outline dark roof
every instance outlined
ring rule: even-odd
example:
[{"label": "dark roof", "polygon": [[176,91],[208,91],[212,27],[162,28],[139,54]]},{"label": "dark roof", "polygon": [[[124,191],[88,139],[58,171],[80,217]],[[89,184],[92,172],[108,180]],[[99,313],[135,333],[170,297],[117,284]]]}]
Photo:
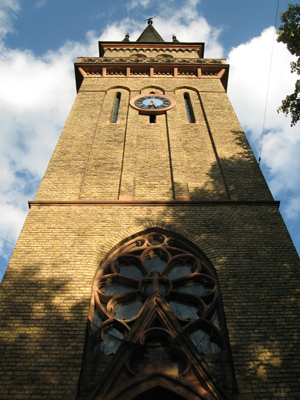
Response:
[{"label": "dark roof", "polygon": [[139,37],[136,42],[156,43],[163,43],[164,41],[157,31],[155,29],[152,24],[148,24],[148,25]]}]

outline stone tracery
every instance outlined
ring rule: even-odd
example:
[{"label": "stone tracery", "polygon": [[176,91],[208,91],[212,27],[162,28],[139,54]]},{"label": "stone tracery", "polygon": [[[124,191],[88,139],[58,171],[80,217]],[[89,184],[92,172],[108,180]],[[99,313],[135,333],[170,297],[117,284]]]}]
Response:
[{"label": "stone tracery", "polygon": [[95,278],[93,298],[93,322],[91,322],[91,333],[94,343],[94,352],[98,354],[109,354],[115,352],[128,333],[152,295],[157,293],[164,298],[184,330],[189,332],[190,338],[202,354],[214,354],[220,352],[224,346],[218,315],[219,301],[219,292],[217,283],[212,269],[205,260],[200,258],[191,247],[177,238],[156,232],[152,232],[136,238],[124,245],[120,249],[101,269]]}]

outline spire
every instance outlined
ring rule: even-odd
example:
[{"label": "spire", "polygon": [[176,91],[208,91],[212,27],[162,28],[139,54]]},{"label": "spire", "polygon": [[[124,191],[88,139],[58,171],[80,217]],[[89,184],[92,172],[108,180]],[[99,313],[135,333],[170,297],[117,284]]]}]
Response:
[{"label": "spire", "polygon": [[148,25],[144,31],[142,33],[137,40],[137,42],[157,43],[163,43],[164,41],[157,31],[155,29],[153,26],[153,21],[151,20],[155,17],[152,17],[147,19],[148,23]]}]

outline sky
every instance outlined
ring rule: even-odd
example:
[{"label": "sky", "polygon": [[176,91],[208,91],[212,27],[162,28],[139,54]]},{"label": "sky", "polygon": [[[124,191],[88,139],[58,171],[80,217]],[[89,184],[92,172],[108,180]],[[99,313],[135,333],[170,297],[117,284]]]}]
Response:
[{"label": "sky", "polygon": [[[257,159],[261,156],[260,166],[275,199],[281,201],[280,210],[299,254],[300,251],[300,124],[290,128],[290,118],[276,112],[286,95],[293,92],[297,76],[290,73],[290,62],[294,60],[283,43],[276,43],[275,22],[277,30],[281,20],[276,15],[278,0],[226,0],[128,0],[88,0],[0,0],[0,215],[0,281],[2,278],[28,211],[28,201],[34,199],[39,185],[76,95],[74,72],[74,63],[79,56],[98,56],[98,40],[122,40],[128,31],[133,42],[146,27],[145,18],[154,17],[154,26],[166,42],[170,41],[173,33],[181,42],[205,42],[205,58],[226,58],[230,65],[228,95]],[[279,0],[279,13],[286,9],[288,1]]]}]

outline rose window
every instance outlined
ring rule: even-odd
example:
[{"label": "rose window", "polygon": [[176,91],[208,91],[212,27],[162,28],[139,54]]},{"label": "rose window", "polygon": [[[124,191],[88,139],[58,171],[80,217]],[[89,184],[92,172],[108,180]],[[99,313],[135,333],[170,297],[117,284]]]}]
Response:
[{"label": "rose window", "polygon": [[106,262],[97,275],[94,283],[93,320],[91,324],[91,333],[93,340],[93,351],[97,354],[107,355],[115,353],[138,317],[146,304],[153,295],[158,295],[164,298],[174,315],[199,351],[203,354],[212,354],[219,353],[224,347],[219,320],[219,292],[215,276],[212,268],[200,253],[179,239],[159,233],[148,233],[126,243]]}]

